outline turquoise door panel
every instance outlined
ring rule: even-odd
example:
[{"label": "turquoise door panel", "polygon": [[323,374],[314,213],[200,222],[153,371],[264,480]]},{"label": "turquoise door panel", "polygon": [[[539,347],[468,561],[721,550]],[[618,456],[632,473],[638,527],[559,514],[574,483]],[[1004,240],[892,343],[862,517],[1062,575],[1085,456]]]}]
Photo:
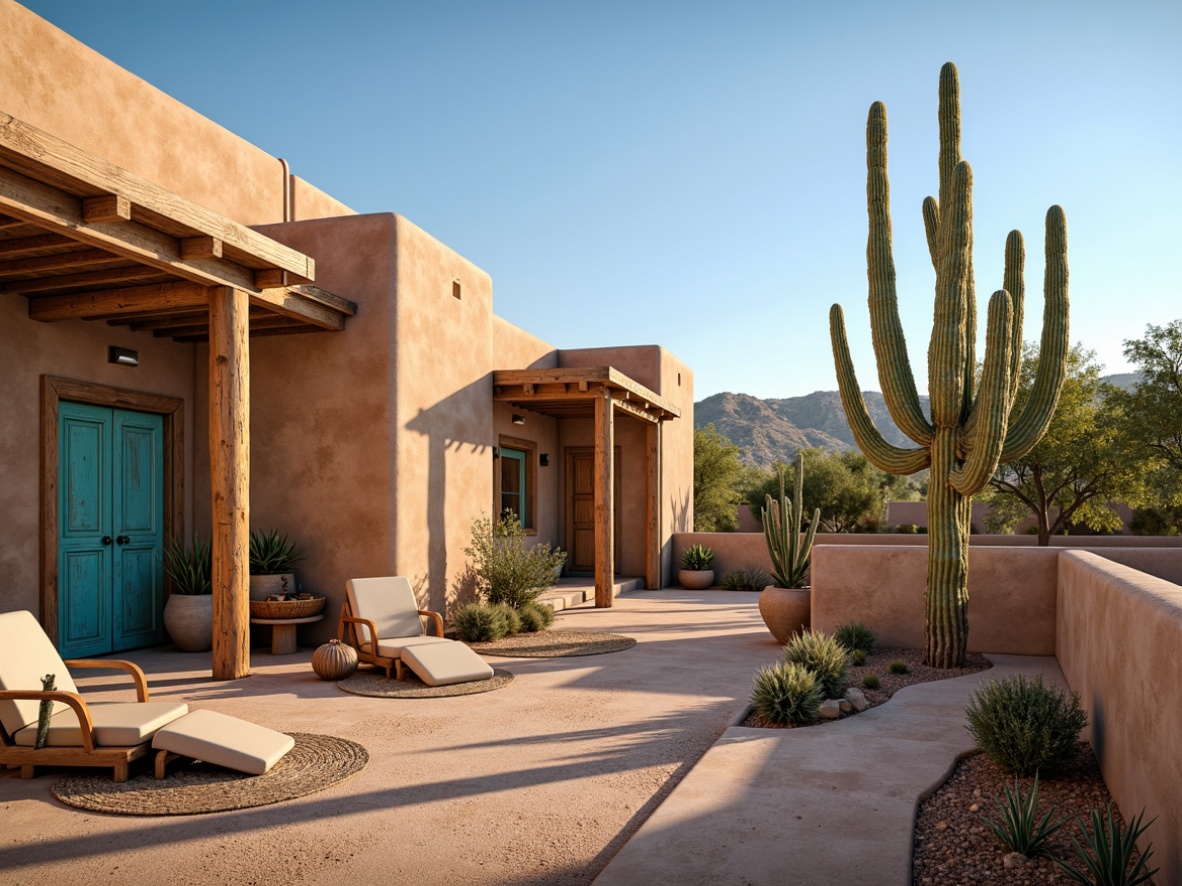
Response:
[{"label": "turquoise door panel", "polygon": [[63,401],[59,406],[59,648],[65,658],[97,655],[161,642],[163,593],[162,561],[163,527],[163,417]]}]

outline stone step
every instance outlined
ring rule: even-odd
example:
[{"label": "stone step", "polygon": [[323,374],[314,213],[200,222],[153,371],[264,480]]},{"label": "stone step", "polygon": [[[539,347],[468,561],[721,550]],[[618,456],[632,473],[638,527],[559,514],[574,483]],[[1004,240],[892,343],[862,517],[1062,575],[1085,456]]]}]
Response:
[{"label": "stone step", "polygon": [[[590,580],[565,578],[560,580],[556,586],[544,592],[539,598],[539,602],[549,605],[557,612],[575,607],[589,602],[593,603],[595,598],[594,582]],[[644,589],[644,578],[618,577],[613,584],[613,597],[631,591]]]}]

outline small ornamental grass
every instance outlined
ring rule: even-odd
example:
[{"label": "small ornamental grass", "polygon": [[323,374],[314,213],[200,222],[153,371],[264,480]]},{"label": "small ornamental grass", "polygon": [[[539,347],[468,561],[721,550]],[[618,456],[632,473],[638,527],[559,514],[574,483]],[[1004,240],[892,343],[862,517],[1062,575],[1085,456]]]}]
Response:
[{"label": "small ornamental grass", "polygon": [[1016,778],[1012,793],[1008,784],[1003,785],[1003,794],[995,798],[1001,812],[1000,821],[984,817],[984,822],[1010,851],[1029,857],[1048,854],[1046,845],[1049,838],[1070,820],[1065,817],[1052,822],[1056,810],[1053,805],[1039,820],[1037,813],[1039,790],[1037,774],[1027,798],[1022,799],[1019,783]]},{"label": "small ornamental grass", "polygon": [[471,643],[493,642],[522,629],[522,619],[516,610],[505,604],[492,604],[481,602],[472,602],[460,609],[455,618],[457,632],[462,640]]},{"label": "small ornamental grass", "polygon": [[1126,830],[1117,819],[1110,801],[1105,822],[1098,807],[1092,807],[1091,814],[1092,829],[1090,833],[1081,821],[1079,825],[1087,850],[1073,837],[1076,851],[1086,870],[1082,872],[1070,864],[1057,859],[1053,859],[1070,879],[1085,886],[1136,886],[1149,882],[1159,869],[1148,869],[1148,861],[1153,855],[1151,842],[1134,865],[1133,860],[1136,842],[1153,821],[1142,824],[1144,808],[1132,821]]},{"label": "small ornamental grass", "polygon": [[866,674],[862,680],[864,688],[872,690],[876,690],[881,688],[881,682],[878,676],[871,674]]},{"label": "small ornamental grass", "polygon": [[520,622],[520,632],[525,633],[533,633],[541,631],[553,623],[555,616],[553,609],[549,606],[538,602],[534,602],[522,606],[517,612]]},{"label": "small ornamental grass", "polygon": [[742,591],[762,591],[772,583],[771,577],[759,567],[749,566],[727,572],[720,581],[720,587],[727,590]]},{"label": "small ornamental grass", "polygon": [[863,666],[866,664],[867,656],[866,650],[860,649],[855,649],[851,654],[852,661],[857,666]]},{"label": "small ornamental grass", "polygon": [[844,690],[845,675],[848,662],[848,651],[832,635],[806,630],[793,636],[784,649],[783,657],[786,662],[802,665],[815,673],[823,698],[839,698]]},{"label": "small ornamental grass", "polygon": [[798,725],[814,721],[818,716],[822,693],[816,674],[803,665],[783,661],[761,668],[756,674],[751,697],[755,711],[763,718],[777,725]]},{"label": "small ornamental grass", "polygon": [[876,641],[876,637],[872,629],[860,621],[845,623],[839,626],[834,633],[835,638],[852,653],[860,651],[866,653],[873,651]]},{"label": "small ornamental grass", "polygon": [[1079,734],[1087,724],[1087,716],[1080,706],[1079,697],[1044,685],[1041,674],[1032,680],[1018,674],[999,681],[992,680],[982,689],[977,690],[967,709],[968,730],[981,750],[1002,769],[1013,774],[1028,776],[1040,771],[1045,773],[1060,768],[1074,758]]},{"label": "small ornamental grass", "polygon": [[909,669],[905,662],[899,660],[891,662],[888,666],[889,673],[897,675],[904,675],[909,673]]}]

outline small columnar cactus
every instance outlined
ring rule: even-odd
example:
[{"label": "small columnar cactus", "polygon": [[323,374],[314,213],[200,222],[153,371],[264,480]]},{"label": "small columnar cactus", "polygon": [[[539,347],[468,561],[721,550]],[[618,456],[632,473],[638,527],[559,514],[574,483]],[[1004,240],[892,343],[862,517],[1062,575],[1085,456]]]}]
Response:
[{"label": "small columnar cactus", "polygon": [[761,514],[765,537],[772,565],[772,577],[776,587],[790,589],[803,586],[808,577],[812,546],[820,518],[820,508],[815,510],[809,527],[803,538],[801,534],[803,490],[803,456],[798,451],[794,466],[794,497],[790,501],[785,493],[784,474],[780,473],[780,494],[778,502],[769,494]]},{"label": "small columnar cactus", "polygon": [[1020,414],[1011,422],[1019,382],[1024,294],[1024,249],[1021,232],[1010,232],[1005,249],[1004,288],[994,292],[989,301],[985,353],[979,382],[975,349],[977,320],[972,267],[972,170],[961,158],[958,74],[949,62],[941,70],[939,93],[939,199],[928,197],[922,205],[928,245],[936,276],[934,323],[928,353],[930,421],[921,408],[898,312],[891,238],[885,107],[878,101],[871,106],[867,125],[868,267],[870,317],[879,378],[892,419],[917,447],[901,448],[887,444],[868,414],[851,361],[841,306],[834,304],[830,313],[831,335],[843,407],[858,446],[872,463],[891,474],[910,474],[930,467],[928,501],[929,544],[925,623],[925,664],[942,668],[963,667],[968,633],[968,546],[972,496],[983,490],[1000,463],[1020,457],[1035,446],[1050,423],[1065,375],[1068,346],[1068,282],[1065,216],[1059,206],[1047,210],[1043,329],[1037,374],[1029,400]]},{"label": "small columnar cactus", "polygon": [[[48,731],[55,703],[52,699],[44,699],[40,701],[38,727],[34,746],[36,750],[45,747],[48,739]],[[51,692],[56,690],[55,674],[48,674],[41,679],[44,691]]]}]

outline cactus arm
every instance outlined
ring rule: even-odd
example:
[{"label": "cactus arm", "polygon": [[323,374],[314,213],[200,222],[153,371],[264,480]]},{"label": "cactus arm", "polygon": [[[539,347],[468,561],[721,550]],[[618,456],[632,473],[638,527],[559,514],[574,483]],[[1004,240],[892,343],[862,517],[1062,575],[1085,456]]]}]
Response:
[{"label": "cactus arm", "polygon": [[926,237],[933,268],[938,269],[938,257],[937,242],[940,214],[938,201],[934,198],[929,196],[924,199],[922,206],[922,212],[925,228]]},{"label": "cactus arm", "polygon": [[928,448],[904,449],[893,446],[885,441],[869,416],[858,383],[850,355],[841,306],[834,304],[830,312],[831,340],[835,358],[839,388],[844,410],[859,448],[876,467],[893,474],[910,474],[927,468],[931,462]]},{"label": "cactus arm", "polygon": [[921,446],[931,441],[933,430],[921,409],[898,311],[895,267],[893,263],[889,189],[887,170],[887,127],[885,109],[881,102],[875,102],[870,109],[867,122],[867,200],[869,223],[867,254],[870,317],[879,378],[887,406],[895,422],[904,434]]},{"label": "cactus arm", "polygon": [[960,113],[958,72],[953,62],[947,62],[941,68],[939,85],[938,108],[939,137],[940,143],[938,164],[939,168],[939,207],[945,208],[949,206],[952,196],[957,165],[961,162],[961,117]]},{"label": "cactus arm", "polygon": [[1010,295],[1013,312],[1011,352],[1012,369],[1011,367],[1009,401],[1011,408],[1018,392],[1022,356],[1024,308],[1024,264],[1025,254],[1023,237],[1020,231],[1012,230],[1007,238],[1005,253],[1004,288]]},{"label": "cactus arm", "polygon": [[967,276],[972,248],[971,207],[972,174],[969,165],[963,161],[957,165],[951,200],[943,204],[940,237],[941,262],[937,274],[934,319],[928,358],[929,384],[932,420],[937,427],[953,427],[961,424],[964,392],[968,303],[971,292]]},{"label": "cactus arm", "polygon": [[997,468],[1006,432],[1009,409],[1009,401],[1013,311],[1009,294],[999,289],[991,298],[988,310],[986,351],[980,390],[973,412],[973,424],[976,429],[970,452],[963,465],[952,469],[949,475],[949,484],[964,496],[972,496],[984,489]]},{"label": "cactus arm", "polygon": [[1044,279],[1044,314],[1038,366],[1030,397],[1021,414],[1008,431],[1001,457],[1002,462],[1012,461],[1028,453],[1042,437],[1051,421],[1067,369],[1066,364],[1069,347],[1067,242],[1065,217],[1062,208],[1056,205],[1048,210],[1046,218],[1046,267]]}]

